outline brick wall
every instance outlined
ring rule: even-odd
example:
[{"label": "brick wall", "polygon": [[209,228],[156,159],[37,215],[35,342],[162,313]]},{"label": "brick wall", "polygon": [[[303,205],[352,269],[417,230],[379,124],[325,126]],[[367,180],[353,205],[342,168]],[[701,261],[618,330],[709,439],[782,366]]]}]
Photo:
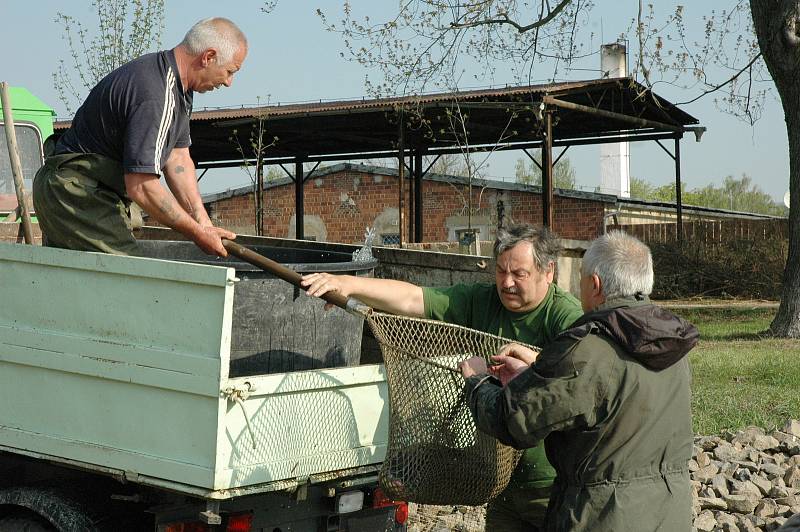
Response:
[{"label": "brick wall", "polygon": [[[24,243],[24,237],[21,223],[13,222],[0,222],[0,242],[13,243]],[[35,244],[41,245],[42,241],[42,235],[38,223],[31,223],[32,231]]]},{"label": "brick wall", "polygon": [[[398,196],[397,176],[347,169],[306,180],[304,192],[305,234],[323,241],[350,243],[363,242],[365,229],[372,226],[380,234],[398,232],[397,219]],[[423,242],[441,242],[451,240],[453,227],[465,224],[467,215],[467,186],[461,183],[426,179],[423,184]],[[517,222],[542,223],[542,198],[537,191],[472,186],[473,226],[486,224],[492,232],[497,222],[498,202],[502,201],[505,216]],[[554,231],[563,238],[578,240],[591,240],[600,233],[605,205],[602,201],[556,194],[554,204]],[[294,213],[295,191],[293,182],[272,186],[265,191],[264,235],[281,238],[294,237]],[[243,191],[230,197],[222,197],[207,204],[211,218],[217,224],[245,234],[255,234],[253,192]],[[404,213],[405,224],[404,233],[408,242],[408,220],[410,215],[409,194],[412,181],[407,180]],[[493,240],[494,234],[482,234],[480,239]]]}]

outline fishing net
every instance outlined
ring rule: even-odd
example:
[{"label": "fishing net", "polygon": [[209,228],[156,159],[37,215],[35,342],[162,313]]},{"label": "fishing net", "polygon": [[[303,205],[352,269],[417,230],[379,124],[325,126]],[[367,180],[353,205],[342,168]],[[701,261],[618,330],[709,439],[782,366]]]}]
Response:
[{"label": "fishing net", "polygon": [[456,367],[458,363],[473,356],[480,356],[487,360],[510,340],[464,327],[433,320],[412,318],[372,311],[367,313],[366,319],[382,351],[386,369],[390,403],[390,423],[388,449],[379,477],[382,488],[390,498],[425,504],[445,505],[450,504],[474,506],[484,504],[499,494],[506,486],[521,453],[478,430],[474,423],[463,392],[464,381]]}]

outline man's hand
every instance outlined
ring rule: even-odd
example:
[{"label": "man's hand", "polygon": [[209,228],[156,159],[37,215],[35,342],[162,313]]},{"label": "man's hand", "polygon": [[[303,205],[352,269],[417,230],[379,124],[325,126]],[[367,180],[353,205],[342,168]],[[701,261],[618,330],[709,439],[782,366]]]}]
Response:
[{"label": "man's hand", "polygon": [[496,355],[501,355],[517,359],[529,365],[533,365],[539,353],[527,347],[514,343],[509,343],[499,349]]},{"label": "man's hand", "polygon": [[518,344],[508,344],[499,349],[497,354],[491,357],[491,361],[495,364],[490,368],[490,372],[499,379],[504,386],[527,369],[535,360],[537,353],[525,347]]},{"label": "man's hand", "polygon": [[[338,293],[347,298],[350,294],[347,288],[347,276],[343,275],[332,275],[328,273],[313,273],[302,276],[301,285],[305,288],[308,295],[316,297],[321,297],[326,293],[332,292]],[[330,303],[326,303],[324,309],[329,310],[335,306]]]},{"label": "man's hand", "polygon": [[346,292],[346,284],[343,278],[346,276],[336,275],[332,275],[328,273],[313,273],[302,276],[301,284],[305,289],[309,296],[320,297],[326,293],[331,292],[335,292],[339,293],[345,297],[349,297],[350,294]]},{"label": "man's hand", "polygon": [[458,364],[458,369],[461,371],[462,375],[465,379],[478,374],[487,374],[488,372],[486,361],[483,358],[475,356],[468,359]]},{"label": "man's hand", "polygon": [[236,234],[223,228],[207,225],[200,227],[200,230],[196,232],[192,239],[206,254],[215,255],[226,258],[228,254],[222,243],[222,239],[235,240]]}]

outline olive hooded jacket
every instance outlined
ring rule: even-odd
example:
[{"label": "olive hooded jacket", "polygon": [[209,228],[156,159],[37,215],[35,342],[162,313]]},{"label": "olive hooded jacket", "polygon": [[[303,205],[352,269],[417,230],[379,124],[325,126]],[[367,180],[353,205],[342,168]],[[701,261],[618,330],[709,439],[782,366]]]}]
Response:
[{"label": "olive hooded jacket", "polygon": [[693,450],[690,405],[690,369],[686,356],[700,336],[693,325],[642,298],[612,300],[581,318],[541,351],[534,365],[502,387],[497,380],[475,375],[466,380],[466,394],[478,428],[517,448],[528,448],[544,438],[548,458],[557,471],[545,527],[550,531],[691,531],[691,495],[687,464]]}]

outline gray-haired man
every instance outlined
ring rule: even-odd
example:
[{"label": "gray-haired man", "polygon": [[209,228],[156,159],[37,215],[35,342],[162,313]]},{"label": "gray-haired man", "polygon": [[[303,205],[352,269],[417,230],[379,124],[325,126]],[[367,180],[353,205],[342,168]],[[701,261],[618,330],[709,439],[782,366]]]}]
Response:
[{"label": "gray-haired man", "polygon": [[494,359],[501,365],[492,368],[492,378],[482,358],[473,358],[461,364],[468,401],[478,427],[508,444],[524,449],[544,441],[548,457],[557,471],[545,527],[549,531],[691,531],[691,492],[687,465],[693,448],[690,406],[690,370],[686,356],[699,339],[695,327],[647,300],[653,284],[652,260],[648,247],[623,232],[612,232],[595,240],[585,254],[581,270],[581,303],[586,314],[537,355],[514,343],[503,348]]},{"label": "gray-haired man", "polygon": [[[209,254],[227,255],[220,238],[235,238],[235,234],[213,226],[204,208],[198,187],[194,164],[189,154],[189,123],[194,91],[205,92],[223,86],[230,86],[247,53],[247,40],[236,25],[224,18],[212,18],[199,21],[189,30],[181,43],[173,49],[142,56],[112,71],[94,87],[72,121],[71,127],[60,139],[35,178],[33,186],[35,208],[47,245],[63,248],[135,255],[137,247],[131,232],[130,205],[134,201],[155,220],[182,233]],[[162,171],[171,193],[159,184]]]}]

